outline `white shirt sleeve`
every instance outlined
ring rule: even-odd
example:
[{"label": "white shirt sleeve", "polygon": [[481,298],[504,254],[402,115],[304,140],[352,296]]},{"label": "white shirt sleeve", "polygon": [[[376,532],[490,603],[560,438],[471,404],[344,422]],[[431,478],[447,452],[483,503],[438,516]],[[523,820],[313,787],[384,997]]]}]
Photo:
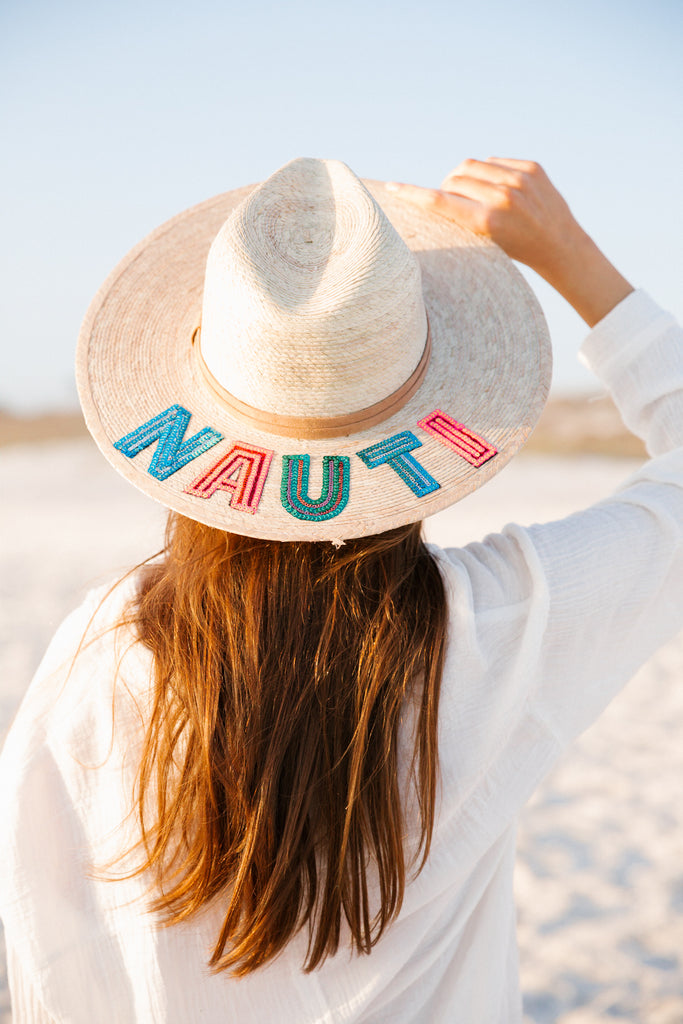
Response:
[{"label": "white shirt sleeve", "polygon": [[12,995],[12,1024],[56,1024],[55,1019],[46,1012],[35,991],[28,976],[22,970],[12,947],[8,943],[7,948],[7,966],[9,987]]},{"label": "white shirt sleeve", "polygon": [[[453,562],[463,562],[470,579],[474,611],[484,631],[492,607],[512,609],[505,630],[495,639],[524,681],[526,709],[540,719],[563,746],[588,726],[649,656],[683,626],[683,338],[683,330],[643,292],[633,292],[593,329],[582,349],[583,358],[606,382],[628,426],[644,438],[653,457],[610,498],[560,521],[524,528],[512,525],[486,542],[448,553]],[[491,642],[482,634],[483,646]]]}]

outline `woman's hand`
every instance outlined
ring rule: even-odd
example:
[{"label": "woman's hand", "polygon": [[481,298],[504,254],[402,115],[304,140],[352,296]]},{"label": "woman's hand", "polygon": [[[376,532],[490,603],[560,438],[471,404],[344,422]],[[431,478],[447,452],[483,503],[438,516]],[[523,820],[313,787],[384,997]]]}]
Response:
[{"label": "woman's hand", "polygon": [[497,243],[510,257],[528,265],[542,276],[566,298],[591,327],[634,289],[612,265],[578,224],[565,201],[539,165],[529,161],[491,158],[485,161],[466,160],[447,176],[439,190],[421,188],[410,185],[389,185],[400,195],[425,209],[436,212]]}]

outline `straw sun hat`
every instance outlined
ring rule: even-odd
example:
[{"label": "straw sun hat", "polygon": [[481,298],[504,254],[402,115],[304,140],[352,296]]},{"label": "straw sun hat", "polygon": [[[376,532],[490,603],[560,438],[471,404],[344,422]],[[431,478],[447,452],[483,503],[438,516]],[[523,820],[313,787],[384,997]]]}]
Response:
[{"label": "straw sun hat", "polygon": [[536,299],[513,264],[498,248],[437,215],[426,214],[392,194],[381,182],[361,181],[341,162],[301,159],[287,164],[262,184],[226,193],[181,213],[144,239],[116,268],[95,297],[80,332],[76,375],[87,425],[107,459],[135,486],[181,514],[221,529],[262,538],[336,541],[379,532],[427,517],[464,497],[500,470],[524,442],[541,412],[549,387],[551,360],[547,328]]}]

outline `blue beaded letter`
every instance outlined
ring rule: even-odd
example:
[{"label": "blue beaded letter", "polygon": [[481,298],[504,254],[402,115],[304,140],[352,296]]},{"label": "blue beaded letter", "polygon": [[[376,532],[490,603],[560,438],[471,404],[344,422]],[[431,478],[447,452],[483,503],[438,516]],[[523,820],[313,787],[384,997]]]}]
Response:
[{"label": "blue beaded letter", "polygon": [[389,465],[419,498],[440,488],[439,484],[417,460],[410,453],[422,444],[411,431],[404,431],[356,453],[369,469],[373,469],[384,464]]},{"label": "blue beaded letter", "polygon": [[296,518],[312,521],[321,521],[330,519],[340,514],[348,502],[350,474],[350,459],[345,456],[323,456],[323,479],[321,497],[316,500],[311,499],[308,492],[309,484],[310,456],[306,454],[300,455],[283,455],[281,490],[281,501],[284,508]]},{"label": "blue beaded letter", "polygon": [[160,480],[164,480],[223,439],[223,435],[207,426],[184,442],[184,437],[192,414],[183,407],[177,404],[170,407],[114,443],[114,447],[130,458],[134,457],[154,442],[158,442],[147,472]]}]

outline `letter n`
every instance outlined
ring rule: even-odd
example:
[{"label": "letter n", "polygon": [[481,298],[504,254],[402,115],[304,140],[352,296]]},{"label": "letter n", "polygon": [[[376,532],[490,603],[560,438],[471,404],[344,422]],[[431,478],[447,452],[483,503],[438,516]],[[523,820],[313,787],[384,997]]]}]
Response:
[{"label": "letter n", "polygon": [[426,417],[418,422],[419,426],[443,444],[452,449],[477,468],[497,454],[497,449],[468,428],[437,408]]},{"label": "letter n", "polygon": [[207,426],[188,439],[183,440],[192,414],[182,406],[175,404],[114,443],[114,447],[131,459],[157,441],[157,446],[147,471],[158,479],[164,480],[220,441],[224,435]]},{"label": "letter n", "polygon": [[221,459],[185,488],[186,493],[209,499],[218,489],[230,492],[229,504],[232,508],[252,514],[256,513],[274,452],[254,446],[248,446],[237,443]]}]

